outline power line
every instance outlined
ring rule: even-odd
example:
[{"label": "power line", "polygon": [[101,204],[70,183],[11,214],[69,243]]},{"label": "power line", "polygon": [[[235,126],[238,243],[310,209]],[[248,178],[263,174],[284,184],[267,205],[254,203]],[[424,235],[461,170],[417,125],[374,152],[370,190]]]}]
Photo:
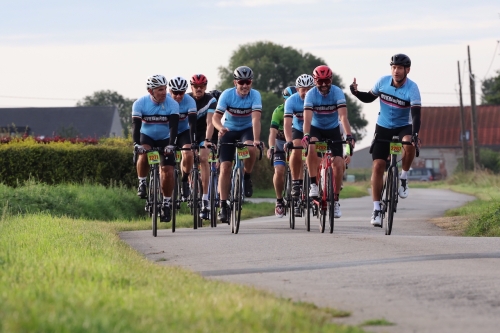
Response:
[{"label": "power line", "polygon": [[47,100],[65,100],[78,101],[78,99],[72,98],[54,98],[36,97],[17,96],[8,96],[0,95],[0,98],[4,98],[23,99],[28,99]]},{"label": "power line", "polygon": [[500,42],[498,39],[497,41],[497,45],[496,43],[495,49],[493,53],[493,56],[488,69],[485,75],[484,74],[483,82],[486,78],[486,77],[489,72],[494,61],[496,55],[496,51]]}]

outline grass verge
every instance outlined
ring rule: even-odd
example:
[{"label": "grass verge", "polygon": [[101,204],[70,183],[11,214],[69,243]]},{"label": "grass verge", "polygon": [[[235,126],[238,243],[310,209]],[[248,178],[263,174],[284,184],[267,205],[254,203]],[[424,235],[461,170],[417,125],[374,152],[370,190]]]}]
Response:
[{"label": "grass verge", "polygon": [[391,326],[395,325],[394,323],[390,322],[385,319],[381,318],[383,319],[373,319],[364,321],[360,326]]},{"label": "grass verge", "polygon": [[117,235],[119,224],[70,219],[66,217],[57,218],[47,214],[31,214],[13,217],[4,214],[0,224],[0,331],[5,332],[223,332],[362,332],[361,328],[340,326],[330,323],[335,315],[335,311],[292,302],[251,288],[204,279],[198,275],[179,268],[159,266],[151,263],[121,241]]}]

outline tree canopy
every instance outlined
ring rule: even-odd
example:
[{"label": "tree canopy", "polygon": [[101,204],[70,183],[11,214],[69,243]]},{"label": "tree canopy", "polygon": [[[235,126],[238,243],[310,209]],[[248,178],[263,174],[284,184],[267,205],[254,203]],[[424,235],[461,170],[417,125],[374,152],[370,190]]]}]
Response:
[{"label": "tree canopy", "polygon": [[124,136],[127,137],[131,129],[131,111],[134,100],[126,98],[121,95],[115,91],[107,90],[95,91],[91,96],[86,96],[81,100],[77,102],[77,106],[117,106],[122,126],[124,130]]},{"label": "tree canopy", "polygon": [[[233,70],[237,67],[243,65],[249,66],[254,72],[253,88],[261,92],[263,105],[261,141],[267,141],[272,113],[279,104],[283,103],[282,92],[285,87],[295,85],[295,81],[298,76],[305,73],[311,74],[315,67],[326,64],[326,61],[309,53],[304,53],[291,47],[287,47],[270,42],[261,41],[242,45],[232,54],[227,67],[218,67],[220,79],[217,88],[221,90],[233,87]],[[353,131],[359,140],[364,136],[365,132],[364,128],[368,123],[361,111],[361,105],[354,101],[350,96],[346,95],[349,120]],[[340,77],[334,73],[333,78],[333,83],[343,89],[344,86]]]},{"label": "tree canopy", "polygon": [[489,105],[500,105],[500,69],[497,73],[497,76],[482,81],[482,94],[481,103]]}]

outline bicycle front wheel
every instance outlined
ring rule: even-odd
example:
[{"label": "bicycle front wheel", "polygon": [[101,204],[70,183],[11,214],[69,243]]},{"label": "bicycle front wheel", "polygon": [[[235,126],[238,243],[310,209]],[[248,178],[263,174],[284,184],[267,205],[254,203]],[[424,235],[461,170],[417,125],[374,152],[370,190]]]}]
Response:
[{"label": "bicycle front wheel", "polygon": [[237,234],[239,230],[241,214],[242,204],[242,189],[243,185],[242,168],[239,168],[236,172],[233,181],[233,197],[234,201],[232,203],[232,220],[233,224],[232,228],[234,233]]},{"label": "bicycle front wheel", "polygon": [[215,173],[211,171],[210,176],[209,192],[210,200],[210,209],[211,227],[216,227],[217,225],[217,206],[216,202],[217,196],[217,177],[216,173]]},{"label": "bicycle front wheel", "polygon": [[389,186],[387,190],[389,194],[387,213],[388,215],[385,233],[387,235],[391,234],[392,230],[394,215],[396,208],[398,192],[398,171],[396,167],[391,167],[388,174]]},{"label": "bicycle front wheel", "polygon": [[326,199],[327,197],[328,210],[330,233],[333,233],[334,227],[334,198],[335,178],[333,177],[333,173],[332,168],[329,168],[327,174],[327,180],[326,178],[327,186],[327,194]]},{"label": "bicycle front wheel", "polygon": [[291,174],[289,167],[287,165],[287,172],[285,190],[285,194],[284,198],[286,198],[285,203],[285,215],[288,214],[289,216],[289,224],[291,229],[294,229],[295,225],[295,215],[294,213],[295,201],[291,194],[292,187],[292,183]]},{"label": "bicycle front wheel", "polygon": [[302,196],[305,203],[305,221],[306,229],[309,233],[310,230],[311,220],[311,208],[312,210],[309,194],[310,180],[308,172],[307,167],[304,166],[303,188],[303,191]]},{"label": "bicycle front wheel", "polygon": [[328,193],[326,180],[327,182],[326,172],[318,172],[319,182],[319,195],[317,203],[318,208],[317,212],[319,220],[319,228],[321,233],[324,233],[326,227],[327,207],[327,197]]},{"label": "bicycle front wheel", "polygon": [[159,179],[158,168],[154,167],[153,167],[151,171],[152,171],[152,185],[151,189],[152,195],[152,232],[154,237],[157,237],[157,220],[159,213],[159,186]]},{"label": "bicycle front wheel", "polygon": [[173,176],[174,187],[171,201],[172,203],[172,232],[175,232],[176,222],[176,218],[178,207],[179,202],[178,199],[180,191],[179,178],[179,172],[177,168],[174,168],[174,173],[173,171],[174,177]]}]

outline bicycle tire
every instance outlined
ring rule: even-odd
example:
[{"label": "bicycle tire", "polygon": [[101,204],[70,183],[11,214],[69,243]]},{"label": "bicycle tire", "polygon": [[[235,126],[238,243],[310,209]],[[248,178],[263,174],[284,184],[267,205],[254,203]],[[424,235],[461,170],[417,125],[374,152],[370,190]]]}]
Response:
[{"label": "bicycle tire", "polygon": [[178,181],[179,183],[178,169],[174,167],[173,178],[174,185],[172,197],[171,203],[172,201],[172,232],[175,232],[176,222],[177,206],[178,202],[179,190],[179,186]]},{"label": "bicycle tire", "polygon": [[190,194],[190,198],[191,212],[193,215],[193,229],[197,229],[199,224],[199,216],[198,197],[197,199],[198,194],[198,190],[199,186],[198,181],[199,176],[197,168],[193,168],[191,174],[192,190]]},{"label": "bicycle tire", "polygon": [[199,172],[198,175],[198,189],[196,197],[196,201],[198,209],[198,226],[199,228],[203,227],[203,220],[201,217],[202,200],[203,194],[203,190],[201,178]]},{"label": "bicycle tire", "polygon": [[330,233],[333,233],[334,227],[334,221],[335,220],[334,213],[334,196],[335,182],[335,178],[333,177],[333,173],[332,168],[329,168],[327,174],[327,198],[329,217],[329,221]]},{"label": "bicycle tire", "polygon": [[310,180],[307,167],[304,167],[303,188],[303,195],[305,202],[305,219],[306,229],[309,233],[310,231],[311,219],[310,212],[311,214],[311,204],[309,194]]},{"label": "bicycle tire", "polygon": [[159,195],[158,196],[159,188],[159,178],[158,169],[157,167],[153,167],[151,171],[152,173],[152,208],[152,213],[151,217],[152,219],[152,232],[154,237],[157,237],[157,221],[159,213],[159,201],[158,203]]},{"label": "bicycle tire", "polygon": [[241,168],[236,172],[235,183],[235,200],[233,205],[234,223],[235,221],[234,228],[234,233],[237,234],[239,230],[241,218],[242,202],[242,198],[241,193],[242,195],[243,185],[242,168]]},{"label": "bicycle tire", "polygon": [[321,233],[324,233],[326,228],[327,204],[326,206],[327,203],[323,201],[323,194],[326,190],[326,195],[328,194],[327,191],[327,185],[326,180],[328,179],[323,179],[323,177],[326,177],[326,173],[322,176],[322,172],[318,172],[319,182],[318,182],[320,186],[318,186],[319,190],[318,203],[318,208],[317,213],[319,220],[319,228]]},{"label": "bicycle tire", "polygon": [[391,167],[388,176],[390,183],[389,189],[390,197],[388,203],[388,215],[385,235],[391,235],[394,217],[394,214],[396,210],[396,206],[398,193],[398,172],[397,167]]},{"label": "bicycle tire", "polygon": [[216,201],[216,189],[217,175],[211,171],[210,174],[209,194],[210,196],[210,209],[211,227],[216,227],[217,225],[217,216],[216,212],[217,208]]},{"label": "bicycle tire", "polygon": [[291,229],[295,229],[295,215],[294,213],[295,201],[291,194],[292,186],[292,182],[290,169],[287,165],[287,177],[285,191],[286,195],[285,212],[285,216],[288,212],[289,218],[289,224]]}]

